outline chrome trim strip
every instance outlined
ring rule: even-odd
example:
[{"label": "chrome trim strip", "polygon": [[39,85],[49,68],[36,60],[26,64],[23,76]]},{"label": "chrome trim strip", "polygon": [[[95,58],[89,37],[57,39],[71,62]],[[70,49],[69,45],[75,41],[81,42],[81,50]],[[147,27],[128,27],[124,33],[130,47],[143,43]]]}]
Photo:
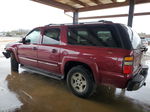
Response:
[{"label": "chrome trim strip", "polygon": [[41,61],[38,61],[39,63],[48,65],[52,66],[56,66],[57,68],[57,64],[54,64]]},{"label": "chrome trim strip", "polygon": [[28,61],[37,62],[37,60],[27,58],[23,57],[19,57],[19,59],[28,60]]}]

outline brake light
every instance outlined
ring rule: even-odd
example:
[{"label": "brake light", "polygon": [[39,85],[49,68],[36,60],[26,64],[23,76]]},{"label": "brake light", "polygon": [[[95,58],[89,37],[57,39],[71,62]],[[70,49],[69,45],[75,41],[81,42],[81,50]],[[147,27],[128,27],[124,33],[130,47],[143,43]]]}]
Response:
[{"label": "brake light", "polygon": [[131,55],[131,57],[126,57],[124,58],[123,69],[123,73],[126,74],[132,74],[133,70],[133,63],[134,59]]}]

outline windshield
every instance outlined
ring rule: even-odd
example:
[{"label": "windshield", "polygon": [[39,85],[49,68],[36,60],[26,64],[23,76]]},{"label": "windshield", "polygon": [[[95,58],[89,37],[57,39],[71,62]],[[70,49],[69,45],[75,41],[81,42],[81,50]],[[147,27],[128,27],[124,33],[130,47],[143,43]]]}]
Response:
[{"label": "windshield", "polygon": [[130,38],[130,40],[134,49],[135,49],[141,44],[141,40],[139,36],[134,30],[129,27],[126,27]]}]

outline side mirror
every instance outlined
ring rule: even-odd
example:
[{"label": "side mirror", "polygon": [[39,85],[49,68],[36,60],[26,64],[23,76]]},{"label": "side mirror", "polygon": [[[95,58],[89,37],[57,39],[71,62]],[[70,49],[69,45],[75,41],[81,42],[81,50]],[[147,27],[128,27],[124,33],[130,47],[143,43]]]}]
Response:
[{"label": "side mirror", "polygon": [[30,39],[28,39],[22,38],[22,42],[23,44],[30,43]]}]

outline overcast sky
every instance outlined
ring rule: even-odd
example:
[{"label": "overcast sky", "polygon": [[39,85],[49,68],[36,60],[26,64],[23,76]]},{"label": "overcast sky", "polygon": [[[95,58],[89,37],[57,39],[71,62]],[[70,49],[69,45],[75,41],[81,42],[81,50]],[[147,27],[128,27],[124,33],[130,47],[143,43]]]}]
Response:
[{"label": "overcast sky", "polygon": [[[70,23],[72,22],[72,18],[68,17],[69,16],[64,15],[64,11],[59,9],[48,6],[31,1],[27,0],[0,0],[0,32],[3,31],[9,31],[19,29],[31,29],[38,26],[41,26],[52,23]],[[142,32],[149,33],[150,35],[150,16],[141,16],[139,17],[134,17],[134,19],[133,28],[138,32]],[[121,7],[123,8],[118,8],[112,9],[93,11],[87,12],[83,12],[79,14],[80,18],[82,16],[96,16],[113,14],[128,13],[128,7]],[[135,10],[135,12],[150,12],[150,4],[144,4],[140,5],[136,5]],[[122,17],[124,18],[113,18],[105,19],[104,17],[105,20],[109,20],[120,23],[127,24],[127,17]],[[101,19],[97,19],[95,20],[83,20],[86,21],[96,21]],[[69,13],[70,15],[72,14],[70,13]]]}]

